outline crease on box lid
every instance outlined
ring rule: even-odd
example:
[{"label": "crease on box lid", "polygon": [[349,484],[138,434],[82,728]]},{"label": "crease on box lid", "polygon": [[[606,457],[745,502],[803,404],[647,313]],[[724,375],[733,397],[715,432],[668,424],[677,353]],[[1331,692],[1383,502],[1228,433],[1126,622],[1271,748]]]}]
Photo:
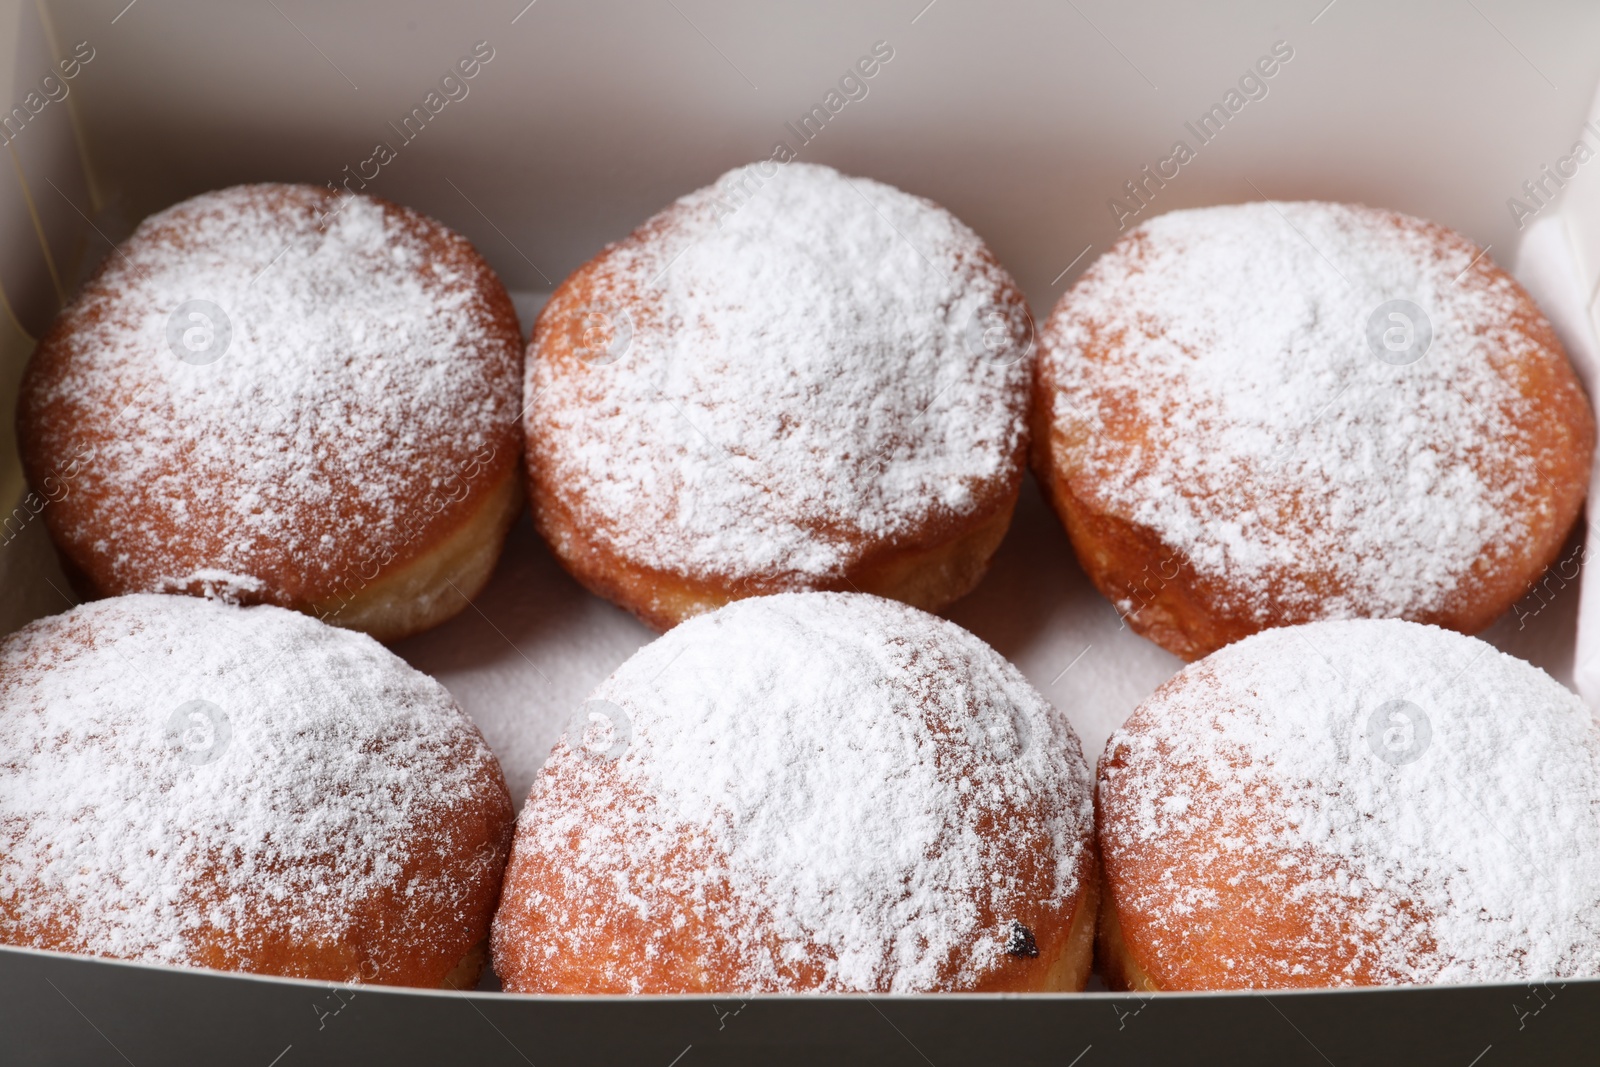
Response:
[{"label": "crease on box lid", "polygon": [[[1517,249],[1513,272],[1551,321],[1592,401],[1600,394],[1600,240],[1600,95],[1599,91],[1577,136],[1593,154],[1566,183],[1558,212],[1529,224]],[[1573,665],[1574,685],[1592,709],[1600,711],[1600,578],[1586,565],[1581,572],[1577,634]],[[1595,547],[1596,506],[1600,496],[1600,469],[1592,470],[1585,515],[1588,525],[1581,563],[1587,563]]]}]

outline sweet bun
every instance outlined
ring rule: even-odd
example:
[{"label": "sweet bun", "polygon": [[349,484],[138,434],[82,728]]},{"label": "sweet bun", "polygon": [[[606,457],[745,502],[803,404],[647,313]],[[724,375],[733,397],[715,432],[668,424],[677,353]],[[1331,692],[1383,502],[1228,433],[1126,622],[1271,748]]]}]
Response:
[{"label": "sweet bun", "polygon": [[471,988],[485,959],[485,943],[509,845],[513,813],[499,765],[474,726],[444,689],[372,640],[275,607],[237,607],[194,597],[138,595],[97,601],[32,624],[0,642],[0,943],[130,960],[343,982]]},{"label": "sweet bun", "polygon": [[1010,991],[1082,989],[1089,973],[1098,892],[1088,772],[1070,724],[990,647],[952,624],[896,602],[859,594],[801,593],[746,599],[684,623],[636,654],[595,690],[581,721],[554,749],[519,820],[493,936],[494,966],[507,990],[524,993],[670,993]]},{"label": "sweet bun", "polygon": [[1134,630],[1189,660],[1264,628],[1330,618],[1399,617],[1475,633],[1510,607],[1553,560],[1578,515],[1586,489],[1596,432],[1588,401],[1549,324],[1518,285],[1471,242],[1441,226],[1392,212],[1330,203],[1258,203],[1173,212],[1143,223],[1099,259],[1060,302],[1042,334],[1034,407],[1034,465],[1086,571]]},{"label": "sweet bun", "polygon": [[70,575],[87,597],[143,592],[190,593],[293,608],[389,641],[426,629],[461,610],[487,579],[521,502],[519,408],[521,345],[515,313],[501,284],[467,241],[419,213],[386,202],[307,186],[263,184],[233,187],[187,200],[145,220],[102,266],[41,340],[22,382],[18,416],[22,459],[35,487],[51,479],[67,488],[42,514]]},{"label": "sweet bun", "polygon": [[1443,983],[1529,982],[1600,975],[1600,727],[1583,701],[1540,670],[1457,632],[1396,620],[1326,621],[1261,632],[1188,666],[1135,711],[1107,744],[1098,772],[1097,816],[1106,891],[1102,908],[1100,962],[1116,988],[1181,990]]},{"label": "sweet bun", "polygon": [[585,585],[661,629],[739,597],[813,589],[872,592],[935,611],[974,587],[1007,529],[1025,466],[1033,329],[1022,294],[973,232],[932,202],[821,166],[769,162],[736,170],[667,208],[564,280],[536,321],[525,384],[529,489],[536,524],[562,563]]}]

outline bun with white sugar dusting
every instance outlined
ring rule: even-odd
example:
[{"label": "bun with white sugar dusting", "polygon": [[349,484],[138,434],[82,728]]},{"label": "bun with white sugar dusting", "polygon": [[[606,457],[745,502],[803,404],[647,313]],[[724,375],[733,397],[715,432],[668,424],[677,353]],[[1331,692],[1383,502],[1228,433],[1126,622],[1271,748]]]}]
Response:
[{"label": "bun with white sugar dusting", "polygon": [[232,187],[192,198],[148,218],[105,262],[41,340],[21,385],[17,433],[30,482],[53,499],[42,515],[74,582],[86,596],[183,592],[293,608],[389,642],[428,628],[461,611],[489,577],[521,501],[519,399],[522,352],[516,315],[499,280],[468,242],[425,215],[384,201],[301,185],[258,184]]},{"label": "bun with white sugar dusting", "polygon": [[0,642],[0,943],[137,961],[341,982],[471,988],[486,958],[486,938],[509,844],[513,812],[499,764],[472,723],[440,684],[416,671],[371,639],[274,606],[239,607],[187,596],[136,595],[96,601],[30,625]]},{"label": "bun with white sugar dusting", "polygon": [[1106,886],[1100,933],[1102,967],[1113,987],[1170,990],[1537,981],[1600,976],[1600,728],[1584,702],[1543,672],[1470,636],[1399,620],[1326,621],[1263,631],[1192,664],[1148,699],[1109,740],[1098,770],[1098,834]]},{"label": "bun with white sugar dusting", "polygon": [[1403,618],[1476,633],[1511,606],[1558,554],[1584,499],[1596,434],[1588,400],[1550,325],[1517,283],[1468,240],[1441,226],[1392,212],[1332,203],[1259,203],[1174,212],[1152,219],[1119,241],[1063,297],[1042,334],[1033,414],[1035,470],[1064,523],[1085,571],[1136,631],[1190,661],[1263,628],[1333,618]]},{"label": "bun with white sugar dusting", "polygon": [[684,623],[636,654],[593,692],[584,729],[572,731],[553,751],[520,817],[493,935],[494,966],[508,991],[529,993],[893,992],[1077,990],[1089,976],[1098,890],[1088,769],[1071,725],[994,650],[955,625],[897,602],[859,594],[799,593],[746,599]]},{"label": "bun with white sugar dusting", "polygon": [[934,203],[871,180],[848,177],[824,166],[767,162],[734,171],[667,208],[563,281],[535,324],[525,386],[530,495],[536,524],[562,563],[585,585],[661,629],[739,597],[816,589],[876,593],[936,611],[978,583],[1009,524],[1024,472],[1033,344],[1031,319],[1020,291],[974,232]]}]

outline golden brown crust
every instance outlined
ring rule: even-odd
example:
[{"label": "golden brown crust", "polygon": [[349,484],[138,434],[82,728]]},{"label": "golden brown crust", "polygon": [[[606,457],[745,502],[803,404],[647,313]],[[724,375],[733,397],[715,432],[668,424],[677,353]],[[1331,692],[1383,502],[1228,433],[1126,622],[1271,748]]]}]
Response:
[{"label": "golden brown crust", "polygon": [[[1104,876],[1097,963],[1108,987],[1129,991],[1316,988],[1397,983],[1405,978],[1374,967],[1369,938],[1356,929],[1344,900],[1330,899],[1326,886],[1337,883],[1337,871],[1326,861],[1290,877],[1290,888],[1270,888],[1251,857],[1230,855],[1219,843],[1244,832],[1220,784],[1185,777],[1186,783],[1203,785],[1211,797],[1193,800],[1191,826],[1182,838],[1167,837],[1156,847],[1130,845],[1126,837],[1114,841],[1107,835],[1132,819],[1129,797],[1108,811],[1103,790],[1097,788],[1097,823]],[[1204,899],[1205,925],[1187,927],[1176,908],[1130,908],[1119,903],[1128,897],[1174,886],[1191,899]],[[1403,901],[1395,923],[1416,922]],[[1115,764],[1123,756],[1108,749],[1104,762]],[[1269,836],[1275,828],[1259,825],[1255,830]]]},{"label": "golden brown crust", "polygon": [[[1118,796],[1121,806],[1109,802],[1103,783],[1096,789],[1096,819],[1104,882],[1097,942],[1097,964],[1108,988],[1131,991],[1240,989],[1245,988],[1315,988],[1351,984],[1356,952],[1338,952],[1356,941],[1307,935],[1327,922],[1326,902],[1317,894],[1276,893],[1264,901],[1260,874],[1248,860],[1234,861],[1218,843],[1239,832],[1237,824],[1205,819],[1229,808],[1221,799],[1194,803],[1189,810],[1197,816],[1184,838],[1163,840],[1160,847],[1127,847],[1128,837],[1112,833],[1133,817],[1128,809],[1131,798]],[[1204,937],[1195,938],[1172,909],[1139,911],[1118,905],[1120,898],[1154,886],[1180,886],[1182,894],[1206,900],[1206,914],[1226,917],[1226,923],[1208,925]],[[1102,759],[1102,768],[1119,766],[1126,753],[1114,743]],[[1207,788],[1221,791],[1214,781]]]},{"label": "golden brown crust", "polygon": [[[529,464],[535,525],[565,569],[592,592],[622,606],[658,632],[737,599],[794,590],[792,583],[779,580],[699,580],[631,560],[590,539],[557,488],[542,489],[538,460]],[[806,587],[820,591],[863,592],[895,599],[935,613],[977,587],[1007,530],[1020,492],[1020,459],[1015,487],[986,514],[972,516],[970,523],[939,541],[882,548],[839,579]]]},{"label": "golden brown crust", "polygon": [[[716,859],[701,843],[687,838],[662,862],[647,870],[619,870],[613,878],[575,879],[572,872],[584,869],[581,853],[618,846],[606,812],[644,803],[608,764],[580,780],[545,781],[535,788],[577,790],[594,808],[593,820],[572,830],[560,851],[535,848],[522,832],[514,839],[494,928],[493,951],[496,972],[509,992],[598,995],[632,993],[672,995],[755,992],[738,984],[752,949],[729,934],[733,917],[750,909],[723,880],[706,894],[674,902],[669,912],[644,915],[634,903],[651,887],[689,882],[688,873],[716,868]],[[1016,843],[1017,867],[1011,872],[1039,904],[1014,916],[1033,934],[1036,956],[1008,956],[976,986],[941,991],[992,992],[1082,991],[1092,970],[1095,925],[1101,899],[1099,867],[1093,847],[1084,848],[1075,895],[1065,902],[1050,901],[1054,871],[1048,839]],[[827,960],[817,951],[799,956],[781,951],[775,930],[765,952],[782,963],[771,988],[814,989],[825,983]],[[561,931],[578,923],[586,930],[587,955],[564,954],[547,949],[562,942]],[[997,928],[1001,920],[975,897],[983,929]],[[992,826],[1009,821],[992,816]]]},{"label": "golden brown crust", "polygon": [[994,993],[1057,992],[1080,992],[1085,988],[1093,968],[1097,920],[1103,897],[1099,867],[1093,849],[1088,849],[1079,875],[1079,890],[1066,909],[1042,923],[1041,928],[1033,930],[1040,954],[1033,958],[1010,957],[1000,971],[971,991]]},{"label": "golden brown crust", "polygon": [[466,992],[475,989],[489,960],[488,940],[484,939],[471,947],[458,964],[445,978],[441,984],[440,988]]},{"label": "golden brown crust", "polygon": [[1138,962],[1124,940],[1116,906],[1110,901],[1109,889],[1103,889],[1095,949],[1096,967],[1107,987],[1113,991],[1156,992],[1161,989]]},{"label": "golden brown crust", "polygon": [[475,512],[465,515],[459,526],[430,551],[397,567],[374,569],[371,582],[359,571],[341,592],[306,609],[327,623],[365,632],[381,641],[394,642],[434,627],[461,612],[486,585],[498,561],[506,535],[520,513],[523,502],[521,470],[516,465],[501,474],[498,484],[486,483],[487,492]]},{"label": "golden brown crust", "polygon": [[[190,934],[189,965],[229,971],[327,981],[425,988],[472,988],[480,974],[514,824],[514,812],[502,780],[498,780],[499,799],[481,810],[463,810],[447,824],[430,829],[430,841],[407,856],[400,873],[387,888],[363,903],[337,941],[316,941],[276,923],[253,928],[213,927]],[[82,952],[68,918],[55,939],[28,938],[30,946],[60,951]],[[451,886],[450,899],[421,911],[407,887]],[[330,879],[340,877],[338,856],[327,858]],[[203,904],[204,885],[196,887],[195,904]]]},{"label": "golden brown crust", "polygon": [[[735,986],[745,956],[731,931],[743,906],[723,877],[690,900],[672,900],[668,909],[657,907],[648,913],[631,903],[639,898],[640,883],[671,885],[691,883],[697,873],[716,869],[716,858],[705,844],[687,837],[649,870],[618,870],[610,877],[583,878],[585,850],[614,850],[625,837],[613,823],[618,812],[647,802],[616,773],[614,765],[601,765],[582,777],[555,783],[547,769],[536,789],[561,788],[577,792],[595,811],[589,824],[573,826],[557,849],[535,847],[532,833],[520,826],[513,841],[492,938],[494,968],[506,991],[516,993],[610,995],[631,993],[673,995],[744,992]],[[823,980],[823,970],[813,960],[788,961],[779,977],[794,986],[814,986]],[[584,954],[559,951],[565,931],[584,929]]]},{"label": "golden brown crust", "polygon": [[[1293,625],[1325,617],[1319,605],[1292,601],[1282,595],[1283,585],[1269,581],[1264,598],[1226,574],[1199,574],[1179,546],[1164,541],[1161,532],[1133,519],[1126,505],[1112,503],[1094,473],[1076,462],[1085,428],[1058,421],[1056,402],[1063,393],[1053,358],[1036,361],[1032,412],[1032,467],[1066,530],[1085,573],[1133,630],[1190,662],[1267,626]],[[1520,359],[1504,353],[1501,377],[1514,384],[1514,396],[1498,405],[1523,453],[1538,458],[1539,473],[1515,498],[1514,515],[1526,525],[1526,537],[1500,545],[1498,558],[1485,554],[1441,596],[1436,608],[1411,612],[1403,617],[1471,634],[1482,630],[1512,605],[1556,558],[1582,507],[1595,443],[1595,424],[1588,400],[1552,328],[1526,293],[1488,257],[1479,257],[1458,282],[1465,287],[1507,287],[1515,293],[1515,308],[1506,327],[1529,341]],[[1123,400],[1109,393],[1094,398],[1108,415],[1100,432],[1131,450],[1159,451],[1182,430],[1149,422]],[[1347,591],[1308,531],[1294,566],[1296,584],[1330,598]],[[1088,329],[1094,340],[1076,357],[1092,363],[1105,361],[1129,343],[1123,334]],[[1397,225],[1413,225],[1441,248],[1462,239],[1442,227],[1394,216]],[[1473,474],[1494,486],[1498,472],[1485,448],[1472,457]],[[1276,497],[1261,510],[1294,508],[1294,504]],[[1057,317],[1069,315],[1069,293],[1057,308]]]},{"label": "golden brown crust", "polygon": [[[146,270],[142,256],[212,255],[192,219],[245,205],[266,216],[279,211],[288,233],[323,232],[331,223],[306,220],[339,216],[332,190],[289,185],[237,187],[190,201],[151,219],[101,267],[39,342],[19,392],[18,433],[24,467],[32,484],[62,483],[67,488],[42,514],[67,570],[85,597],[97,598],[144,591],[202,593],[218,589],[241,604],[270,603],[316,614],[391,641],[436,624],[464,604],[442,579],[475,582],[486,558],[491,567],[508,524],[501,519],[510,482],[519,474],[522,434],[515,418],[429,437],[425,461],[393,460],[395,514],[380,515],[351,492],[337,491],[291,504],[275,540],[240,526],[235,501],[258,490],[248,469],[200,469],[192,449],[150,439],[141,463],[156,455],[160,477],[129,478],[120,467],[128,450],[120,447],[144,415],[175,439],[191,414],[180,407],[150,407],[161,391],[138,388],[134,361],[85,369],[108,336],[130,345],[148,308],[129,305],[125,289]],[[458,371],[462,395],[515,412],[522,348],[515,311],[500,281],[467,241],[417,212],[374,198],[361,199],[380,208],[391,239],[421,250],[420,277],[449,277],[481,334]],[[319,465],[307,481],[319,489],[345,485],[355,458],[341,438],[357,414],[369,425],[386,414],[347,410],[323,426],[316,411],[288,411],[289,420],[317,424],[316,437],[291,444]],[[381,461],[384,448],[414,447],[414,427],[390,425],[374,431],[388,441],[359,462]],[[211,577],[224,571],[255,582],[242,588]],[[318,398],[278,396],[275,404],[317,404]],[[171,352],[141,353],[144,360],[172,360]],[[399,587],[427,609],[391,595]],[[459,542],[470,528],[480,539],[470,547]],[[186,473],[194,489],[174,493]]]}]

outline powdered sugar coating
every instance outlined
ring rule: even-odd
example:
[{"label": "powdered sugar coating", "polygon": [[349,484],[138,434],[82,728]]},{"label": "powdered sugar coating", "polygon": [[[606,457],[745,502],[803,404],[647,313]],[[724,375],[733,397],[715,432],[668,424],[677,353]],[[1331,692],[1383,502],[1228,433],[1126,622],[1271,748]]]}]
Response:
[{"label": "powdered sugar coating", "polygon": [[[1600,974],[1600,729],[1580,699],[1533,666],[1453,632],[1396,620],[1325,622],[1261,632],[1191,665],[1138,709],[1109,741],[1099,774],[1101,847],[1118,913],[1156,980],[1199,974],[1241,985],[1524,981]],[[1399,699],[1411,705],[1396,715],[1383,709]]]},{"label": "powdered sugar coating", "polygon": [[344,960],[349,970],[313,977],[406,982],[433,957],[435,983],[485,931],[465,932],[474,911],[485,928],[508,842],[511,809],[497,761],[443,686],[406,665],[373,640],[276,607],[239,608],[192,597],[139,595],[96,601],[30,625],[0,643],[0,941],[159,963],[212,965],[306,975],[305,960]]},{"label": "powdered sugar coating", "polygon": [[[626,715],[625,749],[614,763],[592,756],[612,743],[614,733],[575,750],[565,738],[553,752],[522,814],[495,933],[496,967],[510,989],[533,991],[568,959],[605,970],[599,988],[641,991],[655,959],[676,949],[686,975],[711,970],[710,990],[911,991],[972,988],[1000,965],[1011,918],[1045,914],[1060,922],[1081,890],[1092,825],[1088,772],[1071,726],[995,651],[958,626],[895,602],[860,594],[804,593],[747,599],[683,623],[640,651],[594,691]],[[612,930],[641,928],[638,953],[597,961]],[[681,930],[708,927],[683,943]]]},{"label": "powdered sugar coating", "polygon": [[[1560,538],[1580,495],[1551,489],[1544,473],[1564,469],[1591,431],[1579,426],[1563,437],[1542,405],[1565,403],[1530,391],[1531,369],[1561,365],[1559,388],[1582,398],[1549,329],[1529,330],[1530,304],[1515,283],[1461,236],[1413,218],[1355,206],[1323,203],[1256,203],[1168,213],[1146,222],[1098,261],[1062,302],[1042,335],[1041,372],[1057,386],[1050,402],[1057,462],[1074,488],[1097,507],[1156,534],[1162,544],[1224,590],[1225,607],[1268,625],[1290,619],[1440,615],[1469,579],[1515,561],[1529,542]],[[1422,308],[1432,339],[1415,361],[1396,365],[1375,354],[1368,329],[1406,329],[1378,309],[1393,299]]]},{"label": "powdered sugar coating", "polygon": [[521,347],[514,313],[499,283],[466,241],[416,212],[362,196],[342,201],[325,189],[266,184],[234,187],[192,198],[146,219],[59,317],[31,364],[20,411],[25,459],[34,483],[80,457],[68,494],[45,515],[57,543],[99,592],[190,592],[303,607],[408,562],[446,535],[517,461]]},{"label": "powdered sugar coating", "polygon": [[[527,377],[529,451],[535,484],[553,487],[596,545],[627,560],[695,578],[759,579],[761,589],[813,587],[886,547],[954,528],[1014,495],[1020,478],[1032,355],[1031,327],[1021,295],[972,231],[930,201],[817,165],[766,163],[742,168],[681,199],[570,279],[550,302],[536,328]],[[590,322],[611,349],[593,363],[555,357],[555,342]]]}]

